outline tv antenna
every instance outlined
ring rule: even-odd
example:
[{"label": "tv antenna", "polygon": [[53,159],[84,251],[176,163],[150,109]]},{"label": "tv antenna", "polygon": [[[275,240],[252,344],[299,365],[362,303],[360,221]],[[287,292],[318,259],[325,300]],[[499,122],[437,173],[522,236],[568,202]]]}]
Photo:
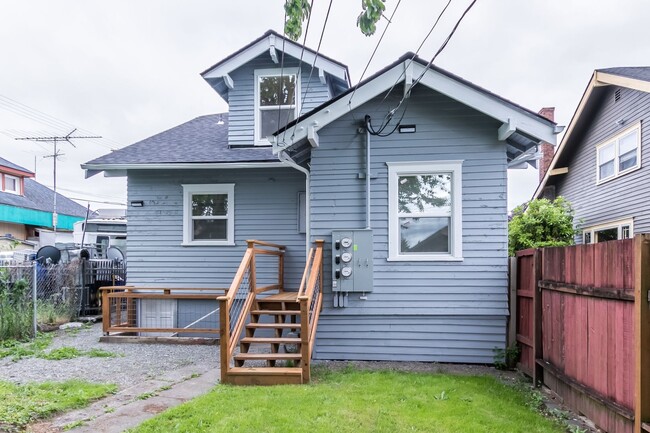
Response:
[{"label": "tv antenna", "polygon": [[59,142],[65,142],[69,143],[73,147],[77,148],[71,140],[74,139],[92,139],[103,138],[100,136],[72,136],[78,130],[75,127],[71,132],[64,136],[36,137],[19,137],[14,140],[27,140],[37,142],[44,142],[53,143],[53,154],[45,155],[44,158],[53,158],[53,189],[54,193],[53,204],[52,222],[53,230],[56,236],[58,219],[57,208],[57,159],[65,154],[59,152],[58,145]]}]

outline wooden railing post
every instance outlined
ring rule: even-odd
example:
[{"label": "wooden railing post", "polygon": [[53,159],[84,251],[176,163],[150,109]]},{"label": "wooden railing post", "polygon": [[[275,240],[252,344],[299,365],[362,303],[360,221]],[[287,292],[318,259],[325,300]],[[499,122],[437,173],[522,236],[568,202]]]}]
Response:
[{"label": "wooden railing post", "polygon": [[109,291],[103,288],[100,288],[102,299],[102,330],[104,335],[108,335],[108,329],[110,326],[110,307],[108,295]]},{"label": "wooden railing post", "polygon": [[227,296],[222,296],[216,299],[219,303],[220,323],[219,331],[220,339],[220,361],[221,383],[227,383],[227,374],[229,367],[229,344],[230,330],[228,300]]},{"label": "wooden railing post", "polygon": [[635,360],[635,370],[634,433],[649,431],[650,415],[650,314],[649,301],[650,279],[650,234],[642,234],[635,236],[634,254],[635,260]]},{"label": "wooden railing post", "polygon": [[284,292],[284,250],[280,250],[281,253],[278,257],[279,262],[278,263],[278,278],[279,292]]},{"label": "wooden railing post", "polygon": [[252,254],[250,261],[250,271],[249,275],[250,289],[254,294],[256,291],[256,262],[255,257],[256,259],[255,248],[255,240],[248,240],[247,243],[249,249],[251,250]]},{"label": "wooden railing post", "polygon": [[310,351],[310,334],[309,311],[311,301],[311,297],[304,296],[299,298],[300,303],[301,329],[300,337],[301,341],[302,376],[303,383],[308,383],[310,380],[310,360],[311,356]]},{"label": "wooden railing post", "polygon": [[533,352],[534,356],[533,371],[533,382],[534,386],[540,386],[543,382],[543,368],[539,365],[538,361],[543,359],[542,321],[542,290],[539,286],[539,283],[542,279],[542,271],[543,249],[536,249],[534,253],[534,265],[533,272],[534,284],[533,289],[534,293],[533,302],[533,312],[534,316],[533,325]]}]

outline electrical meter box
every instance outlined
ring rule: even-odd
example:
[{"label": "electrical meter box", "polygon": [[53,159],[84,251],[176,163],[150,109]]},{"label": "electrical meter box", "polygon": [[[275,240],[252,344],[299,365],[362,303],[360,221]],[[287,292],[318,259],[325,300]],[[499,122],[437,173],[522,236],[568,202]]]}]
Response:
[{"label": "electrical meter box", "polygon": [[352,229],[350,230],[336,230],[332,232],[332,292],[371,292],[373,284],[373,240],[372,229]]}]

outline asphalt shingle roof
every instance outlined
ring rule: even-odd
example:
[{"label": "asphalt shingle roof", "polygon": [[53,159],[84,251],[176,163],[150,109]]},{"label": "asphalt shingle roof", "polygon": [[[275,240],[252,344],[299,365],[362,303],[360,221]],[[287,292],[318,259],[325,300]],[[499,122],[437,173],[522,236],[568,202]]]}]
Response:
[{"label": "asphalt shingle roof", "polygon": [[599,69],[596,71],[612,74],[634,79],[636,79],[650,82],[650,67],[616,67],[612,68]]},{"label": "asphalt shingle roof", "polygon": [[[24,196],[14,194],[0,191],[0,204],[49,212],[53,212],[53,207],[54,191],[30,178],[24,178]],[[57,193],[57,213],[71,216],[86,217],[86,208],[83,206],[62,195]]]},{"label": "asphalt shingle roof", "polygon": [[27,173],[34,174],[31,171],[18,165],[11,162],[1,157],[0,158],[0,166],[20,171]]},{"label": "asphalt shingle roof", "polygon": [[[87,165],[102,164],[153,164],[176,163],[204,163],[255,162],[278,161],[273,155],[270,147],[256,148],[229,148],[228,143],[228,113],[201,116],[175,127],[86,163]],[[219,124],[220,118],[224,124]]]}]

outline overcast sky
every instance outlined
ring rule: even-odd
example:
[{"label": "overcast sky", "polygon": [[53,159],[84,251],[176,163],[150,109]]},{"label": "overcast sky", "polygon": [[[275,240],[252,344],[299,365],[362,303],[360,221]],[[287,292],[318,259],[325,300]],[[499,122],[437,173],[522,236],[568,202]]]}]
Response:
[{"label": "overcast sky", "polygon": [[[52,153],[52,144],[13,140],[19,136],[64,135],[76,126],[82,135],[102,135],[102,140],[77,140],[75,149],[65,142],[59,146],[65,155],[59,160],[58,187],[66,196],[115,203],[126,203],[126,180],[96,176],[86,181],[80,164],[203,114],[227,111],[227,104],[202,80],[199,73],[270,29],[282,32],[284,0],[251,0],[244,2],[213,0],[170,1],[132,0],[92,1],[34,0],[14,1],[2,0],[3,19],[0,31],[0,156],[36,172],[38,182],[52,186],[52,160],[42,157]],[[445,50],[435,64],[535,111],[544,106],[556,106],[556,122],[567,125],[595,68],[650,65],[649,0],[478,0]],[[353,84],[357,82],[386,23],[382,22],[375,37],[364,37],[354,23],[361,1],[333,0],[331,15],[324,36],[321,52],[349,65]],[[446,0],[402,0],[366,76],[389,64],[407,51],[415,51],[445,4]],[[470,0],[453,0],[450,9],[419,54],[427,59],[432,56]],[[536,170],[510,171],[509,208],[529,199],[537,183]],[[315,0],[312,22],[306,45],[316,48],[329,1]],[[387,15],[391,14],[399,0],[387,0]],[[113,207],[94,202],[91,207]]]}]

